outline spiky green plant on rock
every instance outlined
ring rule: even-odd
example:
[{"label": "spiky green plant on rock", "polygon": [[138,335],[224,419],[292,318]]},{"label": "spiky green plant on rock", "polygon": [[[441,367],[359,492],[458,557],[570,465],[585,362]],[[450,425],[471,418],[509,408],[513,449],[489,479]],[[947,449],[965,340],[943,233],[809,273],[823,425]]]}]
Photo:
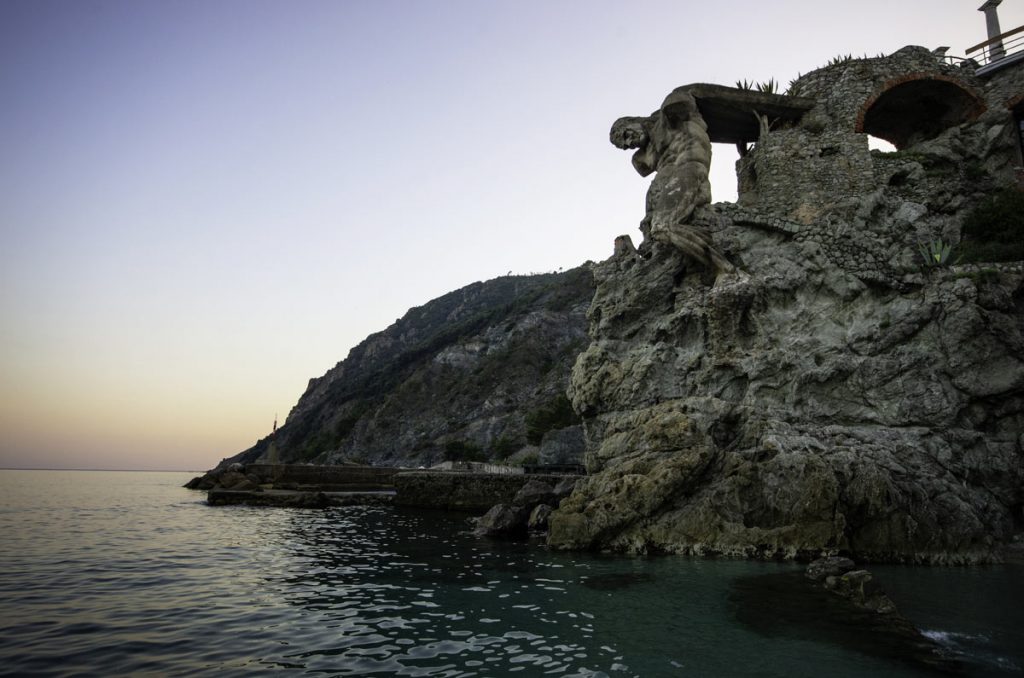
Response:
[{"label": "spiky green plant on rock", "polygon": [[948,266],[956,263],[960,259],[951,260],[952,249],[952,245],[944,243],[942,240],[935,240],[927,243],[921,243],[917,246],[927,268],[932,268]]}]

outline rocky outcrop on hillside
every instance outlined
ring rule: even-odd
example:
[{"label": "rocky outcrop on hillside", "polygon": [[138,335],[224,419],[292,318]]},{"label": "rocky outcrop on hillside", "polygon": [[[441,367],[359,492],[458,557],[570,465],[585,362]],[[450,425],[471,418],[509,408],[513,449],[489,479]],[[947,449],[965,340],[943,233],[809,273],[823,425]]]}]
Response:
[{"label": "rocky outcrop on hillside", "polygon": [[[864,560],[962,562],[989,559],[1024,526],[1024,266],[1019,262],[952,264],[956,254],[1005,236],[1003,252],[1020,246],[1013,225],[991,229],[977,214],[988,201],[1014,200],[1020,159],[1013,116],[1024,86],[1021,66],[980,80],[969,68],[953,68],[922,48],[906,48],[886,58],[844,60],[796,81],[799,99],[700,84],[678,89],[650,117],[621,119],[612,130],[613,144],[638,149],[633,165],[668,177],[652,182],[639,250],[620,238],[613,257],[594,268],[598,288],[589,313],[591,343],[575,363],[569,395],[584,420],[589,475],[549,518],[549,543],[557,547],[781,557],[843,552]],[[694,138],[741,144],[739,204],[707,205],[700,191],[675,191],[677,177],[700,177],[704,153],[688,144]],[[899,149],[891,154],[868,151],[867,133],[889,138]]]},{"label": "rocky outcrop on hillside", "polygon": [[573,360],[586,344],[585,312],[595,289],[589,265],[562,273],[504,277],[471,285],[413,309],[388,329],[367,338],[322,377],[311,379],[307,389],[274,436],[263,439],[252,448],[221,463],[254,462],[335,464],[350,463],[399,466],[433,465],[447,459],[485,461],[544,461],[552,463],[579,463],[584,443],[578,422],[564,394]]}]

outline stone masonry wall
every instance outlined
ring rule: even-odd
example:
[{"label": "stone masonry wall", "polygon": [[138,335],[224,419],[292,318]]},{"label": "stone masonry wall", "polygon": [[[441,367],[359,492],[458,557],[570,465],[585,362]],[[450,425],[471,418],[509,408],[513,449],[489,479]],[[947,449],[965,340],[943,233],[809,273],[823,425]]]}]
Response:
[{"label": "stone masonry wall", "polygon": [[749,154],[744,169],[755,174],[748,193],[740,194],[739,202],[805,224],[811,223],[822,214],[831,211],[872,190],[874,176],[866,135],[833,130],[815,133],[800,127],[770,132],[761,138]]},{"label": "stone masonry wall", "polygon": [[924,47],[908,46],[888,56],[870,58],[852,59],[818,69],[799,78],[795,82],[790,92],[799,96],[814,98],[821,102],[819,113],[824,114],[838,128],[853,131],[857,128],[857,122],[862,119],[865,106],[885,90],[908,79],[932,77],[956,82],[970,90],[981,90],[981,84],[970,69],[947,64]]},{"label": "stone masonry wall", "polygon": [[276,489],[295,489],[304,486],[314,486],[320,489],[328,489],[332,487],[360,488],[381,487],[391,487],[394,476],[401,470],[396,468],[361,466],[274,465],[268,464],[250,464],[245,466],[245,471],[256,475],[265,483],[273,484]]}]

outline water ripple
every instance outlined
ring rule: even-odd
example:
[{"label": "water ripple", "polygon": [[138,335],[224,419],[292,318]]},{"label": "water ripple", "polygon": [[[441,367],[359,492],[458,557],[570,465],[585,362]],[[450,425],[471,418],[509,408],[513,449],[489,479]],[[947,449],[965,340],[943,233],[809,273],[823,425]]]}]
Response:
[{"label": "water ripple", "polygon": [[[183,475],[0,472],[0,675],[88,675],[105,674],[224,675],[291,672],[329,675],[436,676],[596,676],[715,675],[804,676],[913,675],[835,646],[764,637],[737,624],[727,601],[730,582],[751,572],[788,570],[790,566],[674,559],[636,559],[552,553],[537,545],[487,542],[465,532],[464,517],[383,507],[340,507],[326,510],[208,507],[197,494],[180,488]],[[992,675],[1020,665],[1022,657],[984,637]],[[947,637],[963,648],[980,642],[952,634]]]}]

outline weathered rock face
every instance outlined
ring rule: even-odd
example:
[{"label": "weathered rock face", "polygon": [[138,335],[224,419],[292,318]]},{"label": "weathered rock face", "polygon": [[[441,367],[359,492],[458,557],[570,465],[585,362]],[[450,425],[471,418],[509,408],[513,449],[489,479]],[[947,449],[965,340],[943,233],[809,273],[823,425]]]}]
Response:
[{"label": "weathered rock face", "polygon": [[[715,246],[738,270],[727,274],[677,247],[649,238],[637,249],[619,244],[613,257],[595,268],[598,289],[589,312],[591,343],[575,363],[570,390],[573,405],[584,418],[590,475],[549,519],[549,543],[559,547],[792,557],[844,550],[862,559],[956,562],[987,558],[1024,525],[1024,265],[1012,263],[921,268],[920,243],[959,241],[966,214],[990,191],[1015,184],[1014,165],[1020,163],[1007,99],[1024,89],[1018,70],[984,81],[941,64],[926,49],[907,48],[887,58],[856,60],[805,76],[801,95],[819,102],[795,121],[765,121],[755,146],[740,160],[740,204],[697,207],[688,219],[711,232]],[[958,99],[916,136],[892,120],[890,91],[915,78],[954,87]],[[867,152],[865,119],[905,145],[897,154]]]},{"label": "weathered rock face", "polygon": [[573,360],[586,343],[585,312],[595,289],[589,265],[559,274],[509,276],[468,286],[412,310],[385,331],[373,335],[352,350],[347,358],[321,377],[313,380],[273,439],[260,440],[253,448],[221,463],[266,461],[420,466],[452,459],[495,460],[541,454],[536,446],[550,433],[552,456],[579,463],[584,446],[571,407],[563,407],[572,419],[550,415],[564,396]]}]

